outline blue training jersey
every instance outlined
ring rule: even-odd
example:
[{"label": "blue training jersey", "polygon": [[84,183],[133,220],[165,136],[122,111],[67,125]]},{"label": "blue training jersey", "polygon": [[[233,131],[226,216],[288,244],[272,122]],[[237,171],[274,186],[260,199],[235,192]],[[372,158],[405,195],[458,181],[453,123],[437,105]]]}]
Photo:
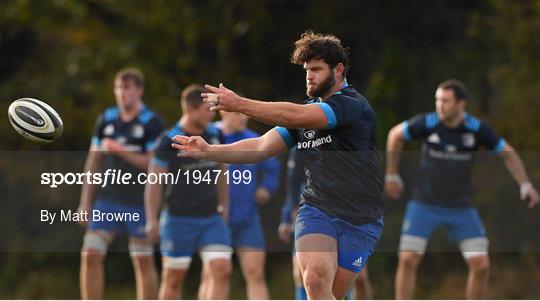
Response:
[{"label": "blue training jersey", "polygon": [[[271,193],[275,193],[279,184],[279,179],[280,165],[278,160],[274,158],[269,159],[255,164],[229,164],[229,170],[232,174],[236,170],[240,172],[249,172],[251,175],[251,181],[247,185],[243,181],[236,185],[233,180],[229,184],[229,189],[230,195],[229,202],[229,225],[238,225],[247,224],[258,216],[257,205],[254,196],[258,187],[264,187]],[[246,129],[240,132],[224,135],[224,143],[229,144],[246,139],[255,138],[260,136],[252,130]]]},{"label": "blue training jersey", "polygon": [[419,169],[418,177],[414,192],[414,199],[423,202],[448,207],[467,207],[472,206],[473,193],[471,185],[471,176],[475,159],[475,153],[481,146],[496,153],[504,149],[505,141],[501,138],[487,125],[469,114],[465,114],[464,120],[457,128],[451,129],[447,127],[440,121],[436,112],[425,114],[420,114],[404,122],[403,133],[406,140],[422,140],[421,163]]},{"label": "blue training jersey", "polygon": [[[128,122],[124,122],[120,117],[120,112],[118,107],[112,107],[105,110],[97,119],[91,143],[99,148],[103,139],[108,138],[113,139],[122,144],[131,151],[142,154],[152,150],[157,139],[164,129],[164,124],[158,115],[143,105],[137,117]],[[144,184],[134,182],[130,184],[113,184],[109,183],[99,191],[98,198],[104,201],[111,201],[128,205],[144,206]],[[133,166],[116,155],[104,153],[104,163],[102,167],[103,171],[110,169],[120,171],[125,174],[130,173],[132,179],[136,179],[137,175],[142,172],[146,172],[146,170],[140,170]]]},{"label": "blue training jersey", "polygon": [[383,216],[384,212],[382,171],[379,163],[380,159],[376,146],[376,117],[374,112],[366,99],[346,83],[342,89],[324,101],[317,99],[308,100],[307,104],[315,104],[320,106],[328,119],[328,125],[323,129],[289,129],[281,127],[275,128],[290,149],[295,146],[304,164],[307,181],[302,197],[302,203],[307,203],[316,207],[330,215],[344,220],[354,225],[358,225],[370,223],[380,220]]},{"label": "blue training jersey", "polygon": [[[181,125],[178,123],[162,135],[159,140],[154,153],[153,163],[165,169],[175,177],[175,181],[166,183],[165,192],[165,208],[170,215],[179,216],[209,216],[217,213],[217,208],[218,204],[216,179],[217,173],[220,169],[220,164],[216,162],[191,158],[181,158],[177,156],[178,151],[170,146],[173,142],[172,138],[176,135],[192,136],[183,130]],[[219,144],[223,142],[222,132],[211,124],[200,136],[210,144]]]}]

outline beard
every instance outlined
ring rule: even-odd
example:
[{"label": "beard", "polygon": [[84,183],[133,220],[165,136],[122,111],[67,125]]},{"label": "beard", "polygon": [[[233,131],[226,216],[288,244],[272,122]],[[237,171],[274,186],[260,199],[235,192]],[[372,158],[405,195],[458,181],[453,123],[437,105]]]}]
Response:
[{"label": "beard", "polygon": [[315,87],[313,87],[310,91],[310,88],[307,88],[306,94],[310,97],[312,98],[316,98],[321,97],[325,94],[334,86],[336,82],[333,70],[322,82]]}]

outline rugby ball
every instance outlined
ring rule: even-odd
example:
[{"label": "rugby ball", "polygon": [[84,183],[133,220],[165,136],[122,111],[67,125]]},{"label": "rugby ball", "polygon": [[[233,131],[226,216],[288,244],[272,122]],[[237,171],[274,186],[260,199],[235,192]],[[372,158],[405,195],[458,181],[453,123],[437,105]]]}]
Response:
[{"label": "rugby ball", "polygon": [[24,137],[30,140],[43,143],[50,143],[57,139],[62,135],[63,129],[63,124],[61,119],[57,112],[51,107],[45,103],[39,100],[30,98],[23,98],[16,100],[9,106],[8,113],[9,121],[17,132]]}]

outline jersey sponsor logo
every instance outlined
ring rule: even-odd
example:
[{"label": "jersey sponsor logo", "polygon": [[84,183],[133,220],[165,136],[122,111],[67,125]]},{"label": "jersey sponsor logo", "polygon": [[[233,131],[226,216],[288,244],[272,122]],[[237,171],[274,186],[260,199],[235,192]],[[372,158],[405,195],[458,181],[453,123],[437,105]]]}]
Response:
[{"label": "jersey sponsor logo", "polygon": [[445,145],[447,146],[445,147],[447,152],[456,152],[457,150],[457,146],[451,144],[447,144],[449,145]]},{"label": "jersey sponsor logo", "polygon": [[429,149],[428,153],[430,157],[436,159],[454,161],[469,161],[473,159],[473,153],[471,152],[460,152],[438,151],[433,149]]},{"label": "jersey sponsor logo", "polygon": [[144,135],[144,127],[141,125],[134,125],[132,129],[132,136],[135,138],[142,138]]},{"label": "jersey sponsor logo", "polygon": [[311,130],[306,131],[304,133],[304,137],[307,139],[313,139],[315,136],[315,131]]},{"label": "jersey sponsor logo", "polygon": [[463,145],[470,148],[475,146],[475,142],[476,143],[474,134],[470,133],[467,133],[463,135],[462,136]]},{"label": "jersey sponsor logo", "polygon": [[362,266],[362,257],[359,257],[359,258],[355,260],[352,264],[353,266],[360,267]]},{"label": "jersey sponsor logo", "polygon": [[104,128],[103,133],[106,136],[110,136],[114,134],[114,126],[111,124],[108,125]]},{"label": "jersey sponsor logo", "polygon": [[127,138],[124,136],[120,136],[116,138],[116,141],[121,144],[124,144],[125,145],[127,141]]},{"label": "jersey sponsor logo", "polygon": [[313,140],[306,141],[297,143],[297,149],[303,149],[317,147],[324,144],[332,143],[332,139],[331,135],[328,135],[328,136],[320,138]]},{"label": "jersey sponsor logo", "polygon": [[438,134],[436,133],[434,133],[428,137],[427,140],[429,143],[438,144],[442,141],[441,140]]}]

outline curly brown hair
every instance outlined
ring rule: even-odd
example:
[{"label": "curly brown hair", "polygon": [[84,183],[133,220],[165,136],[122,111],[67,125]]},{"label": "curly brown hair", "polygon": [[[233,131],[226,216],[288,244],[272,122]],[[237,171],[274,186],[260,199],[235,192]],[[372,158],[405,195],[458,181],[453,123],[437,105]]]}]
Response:
[{"label": "curly brown hair", "polygon": [[316,33],[311,30],[307,30],[301,35],[300,39],[295,42],[295,48],[291,56],[291,62],[295,64],[301,65],[313,59],[323,59],[332,69],[340,63],[342,63],[345,68],[343,76],[344,78],[349,67],[349,49],[342,46],[340,39],[333,35]]}]

